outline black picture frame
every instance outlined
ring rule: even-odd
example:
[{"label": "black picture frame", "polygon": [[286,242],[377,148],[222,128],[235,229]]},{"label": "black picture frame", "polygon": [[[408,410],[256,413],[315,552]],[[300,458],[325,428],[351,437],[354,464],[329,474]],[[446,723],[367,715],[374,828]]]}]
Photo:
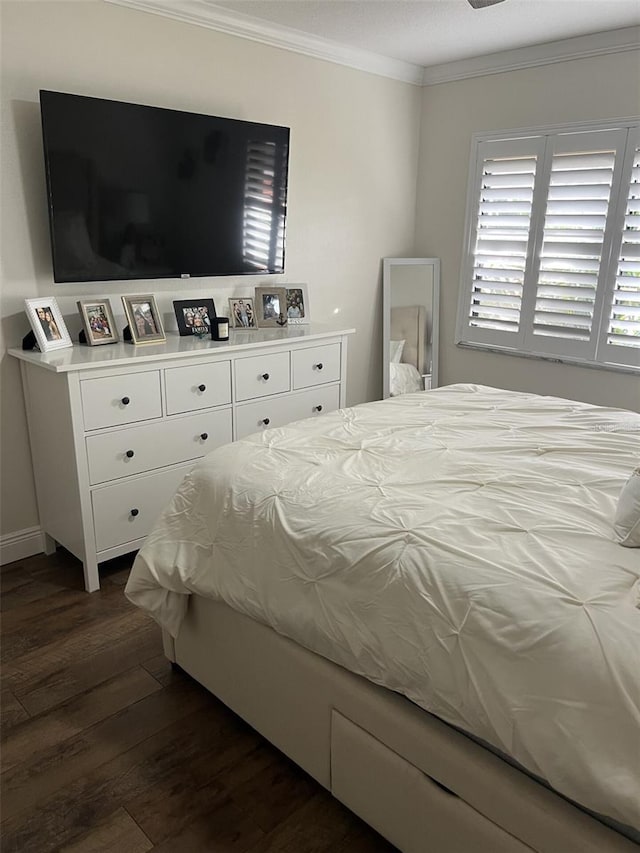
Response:
[{"label": "black picture frame", "polygon": [[210,336],[213,322],[217,316],[214,301],[210,298],[193,298],[191,299],[173,301],[174,310],[180,336]]}]

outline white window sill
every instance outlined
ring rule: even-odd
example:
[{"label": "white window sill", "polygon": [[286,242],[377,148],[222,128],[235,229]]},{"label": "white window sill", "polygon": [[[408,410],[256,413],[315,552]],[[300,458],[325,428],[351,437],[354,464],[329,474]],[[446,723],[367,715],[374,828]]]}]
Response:
[{"label": "white window sill", "polygon": [[560,357],[519,351],[494,345],[471,343],[457,340],[456,345],[462,348],[492,352],[494,353],[570,365],[627,374],[640,375],[640,367],[610,363],[604,363],[578,359],[565,356]]}]

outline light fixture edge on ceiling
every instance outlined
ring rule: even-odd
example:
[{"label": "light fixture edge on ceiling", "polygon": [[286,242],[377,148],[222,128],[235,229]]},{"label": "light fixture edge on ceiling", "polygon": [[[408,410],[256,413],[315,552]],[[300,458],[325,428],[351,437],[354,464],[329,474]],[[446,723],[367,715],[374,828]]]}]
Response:
[{"label": "light fixture edge on ceiling", "polygon": [[505,1],[503,0],[467,0],[473,9],[480,9],[495,5],[498,3]]}]

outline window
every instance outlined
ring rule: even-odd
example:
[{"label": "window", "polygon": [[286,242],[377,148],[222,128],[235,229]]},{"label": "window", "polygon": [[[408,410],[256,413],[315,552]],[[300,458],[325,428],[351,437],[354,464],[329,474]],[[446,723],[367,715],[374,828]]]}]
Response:
[{"label": "window", "polygon": [[588,364],[640,370],[640,124],[631,122],[611,128],[568,129],[522,133],[515,137],[475,137],[468,204],[457,335],[459,344]]}]

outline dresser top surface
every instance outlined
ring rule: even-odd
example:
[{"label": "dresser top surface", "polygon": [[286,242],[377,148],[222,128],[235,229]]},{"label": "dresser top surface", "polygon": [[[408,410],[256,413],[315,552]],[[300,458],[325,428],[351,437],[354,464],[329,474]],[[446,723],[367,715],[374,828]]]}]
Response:
[{"label": "dresser top surface", "polygon": [[230,340],[224,342],[181,336],[176,332],[166,332],[166,342],[155,344],[136,345],[126,342],[96,346],[76,344],[71,347],[42,353],[37,350],[23,350],[19,348],[9,348],[8,353],[13,357],[54,372],[62,373],[114,366],[135,365],[170,359],[177,359],[209,354],[217,355],[273,346],[320,341],[324,339],[353,334],[355,329],[332,328],[315,324],[291,326],[283,329],[230,330]]}]

